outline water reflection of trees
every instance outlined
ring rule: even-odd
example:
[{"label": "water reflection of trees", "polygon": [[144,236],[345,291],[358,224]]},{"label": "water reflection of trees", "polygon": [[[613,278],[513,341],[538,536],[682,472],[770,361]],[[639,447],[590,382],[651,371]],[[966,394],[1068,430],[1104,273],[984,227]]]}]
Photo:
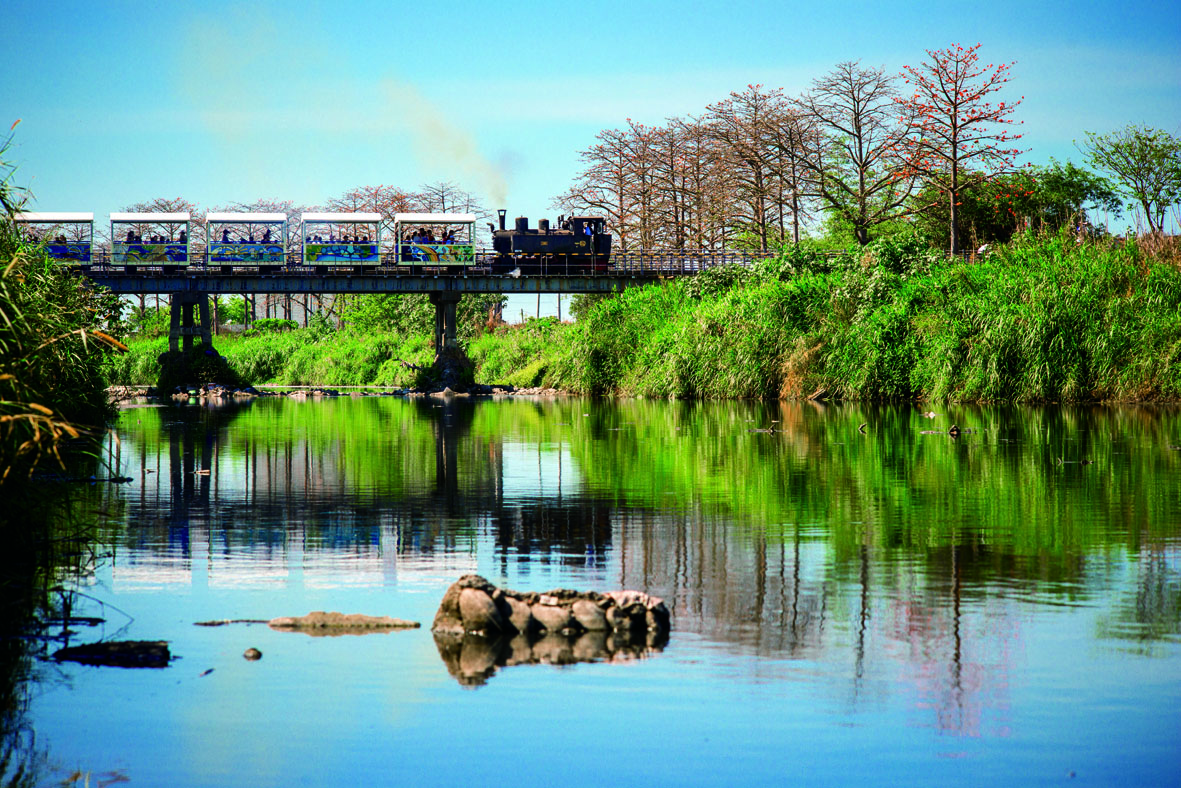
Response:
[{"label": "water reflection of trees", "polygon": [[[940,729],[973,735],[991,723],[984,710],[1000,708],[1022,635],[1011,590],[1026,598],[1094,599],[1109,591],[1123,555],[1137,567],[1137,581],[1099,635],[1149,642],[1178,632],[1177,501],[1159,492],[1159,480],[1175,470],[1176,458],[1152,447],[1167,440],[1160,414],[1123,410],[960,409],[953,417],[970,432],[959,440],[918,434],[934,425],[907,408],[858,409],[806,404],[513,402],[482,405],[466,401],[365,399],[302,404],[261,402],[230,412],[189,409],[161,411],[155,428],[128,432],[129,452],[140,464],[125,537],[166,552],[249,549],[288,563],[314,554],[472,556],[481,542],[491,547],[504,577],[527,578],[535,567],[569,567],[584,582],[639,588],[666,598],[675,615],[675,629],[778,660],[848,662],[839,690],[858,706],[879,692],[886,676],[909,685]],[[561,471],[578,481],[559,495],[506,489],[508,445],[536,447],[539,477]],[[1093,466],[1057,464],[1057,457],[1095,459]]]}]

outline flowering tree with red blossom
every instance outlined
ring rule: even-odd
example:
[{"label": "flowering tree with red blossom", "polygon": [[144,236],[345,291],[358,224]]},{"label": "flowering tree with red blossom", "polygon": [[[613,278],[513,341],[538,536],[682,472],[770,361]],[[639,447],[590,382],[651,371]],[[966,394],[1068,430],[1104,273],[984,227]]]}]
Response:
[{"label": "flowering tree with red blossom", "polygon": [[1013,170],[1016,157],[1023,152],[1011,145],[1023,135],[1013,133],[1008,127],[1016,122],[1009,117],[1024,97],[1012,103],[989,101],[988,97],[999,91],[1008,80],[1012,63],[981,66],[977,54],[980,44],[966,48],[954,44],[943,50],[927,50],[930,60],[917,66],[904,66],[903,80],[914,88],[912,96],[895,98],[912,133],[899,139],[899,151],[908,171],[948,198],[950,220],[950,253],[960,252],[956,208],[963,191],[995,176]]}]

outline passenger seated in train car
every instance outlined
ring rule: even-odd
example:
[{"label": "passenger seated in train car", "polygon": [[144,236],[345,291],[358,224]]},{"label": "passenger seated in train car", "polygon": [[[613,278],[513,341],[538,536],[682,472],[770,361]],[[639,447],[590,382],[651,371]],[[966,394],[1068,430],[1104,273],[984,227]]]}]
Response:
[{"label": "passenger seated in train car", "polygon": [[271,243],[271,230],[268,228],[265,232],[262,238],[262,243],[267,244]]},{"label": "passenger seated in train car", "polygon": [[135,234],[133,230],[129,229],[126,234],[126,238],[125,242],[129,244],[135,242]]},{"label": "passenger seated in train car", "polygon": [[178,243],[186,244],[188,240],[187,233],[185,230],[181,230],[180,235],[179,233]]},{"label": "passenger seated in train car", "polygon": [[228,244],[232,242],[230,236],[230,232],[228,228],[223,228],[221,242]]}]

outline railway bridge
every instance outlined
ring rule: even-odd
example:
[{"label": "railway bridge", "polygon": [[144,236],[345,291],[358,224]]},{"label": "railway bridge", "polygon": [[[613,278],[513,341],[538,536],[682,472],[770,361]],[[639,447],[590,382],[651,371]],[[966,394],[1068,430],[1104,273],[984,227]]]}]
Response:
[{"label": "railway bridge", "polygon": [[730,251],[616,251],[600,217],[560,217],[557,229],[543,219],[531,230],[525,217],[516,218],[513,229],[507,229],[505,211],[499,210],[499,231],[489,222],[494,249],[482,249],[476,244],[475,213],[398,213],[390,217],[368,212],[304,213],[295,220],[284,213],[210,212],[198,221],[189,213],[111,213],[107,238],[96,237],[93,213],[21,212],[14,217],[29,240],[43,245],[49,255],[118,295],[170,297],[170,350],[191,349],[196,335],[211,347],[209,296],[221,294],[428,294],[436,308],[435,347],[442,348],[456,344],[456,305],[464,293],[607,293],[664,278],[692,275],[710,267],[759,260],[766,254]]},{"label": "railway bridge", "polygon": [[170,350],[191,349],[195,336],[212,345],[209,297],[223,294],[248,295],[298,294],[319,295],[400,294],[427,294],[435,307],[435,347],[454,346],[456,334],[456,305],[462,295],[473,293],[539,294],[544,293],[608,293],[664,279],[691,276],[711,267],[733,264],[749,265],[768,256],[760,253],[727,251],[614,252],[606,269],[594,270],[562,260],[523,259],[507,273],[494,272],[493,259],[498,259],[497,271],[504,269],[503,260],[490,253],[476,252],[468,262],[441,265],[407,264],[386,260],[375,266],[308,266],[293,258],[285,266],[251,267],[209,265],[203,260],[183,265],[113,265],[102,257],[77,267],[81,275],[121,296],[167,296],[171,305]]}]

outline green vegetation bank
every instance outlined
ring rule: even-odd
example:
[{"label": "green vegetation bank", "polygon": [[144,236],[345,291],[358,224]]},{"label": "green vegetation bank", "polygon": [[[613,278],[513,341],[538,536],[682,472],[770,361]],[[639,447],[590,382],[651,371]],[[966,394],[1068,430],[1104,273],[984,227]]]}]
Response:
[{"label": "green vegetation bank", "polygon": [[[542,319],[519,326],[488,326],[480,306],[468,308],[463,336],[478,382],[553,387],[581,394],[689,398],[796,398],[824,389],[832,396],[860,399],[1048,402],[1181,400],[1181,268],[1171,247],[1149,252],[1135,241],[1081,240],[1070,232],[1018,237],[976,259],[948,258],[912,233],[898,233],[841,256],[795,246],[753,268],[725,267],[692,278],[635,288],[582,307],[573,325]],[[219,349],[242,378],[256,384],[412,386],[434,356],[428,333],[402,321],[383,333],[378,309],[367,319],[339,330],[326,326],[219,341]],[[164,338],[132,342],[132,353],[110,360],[112,383],[150,384]]]}]

